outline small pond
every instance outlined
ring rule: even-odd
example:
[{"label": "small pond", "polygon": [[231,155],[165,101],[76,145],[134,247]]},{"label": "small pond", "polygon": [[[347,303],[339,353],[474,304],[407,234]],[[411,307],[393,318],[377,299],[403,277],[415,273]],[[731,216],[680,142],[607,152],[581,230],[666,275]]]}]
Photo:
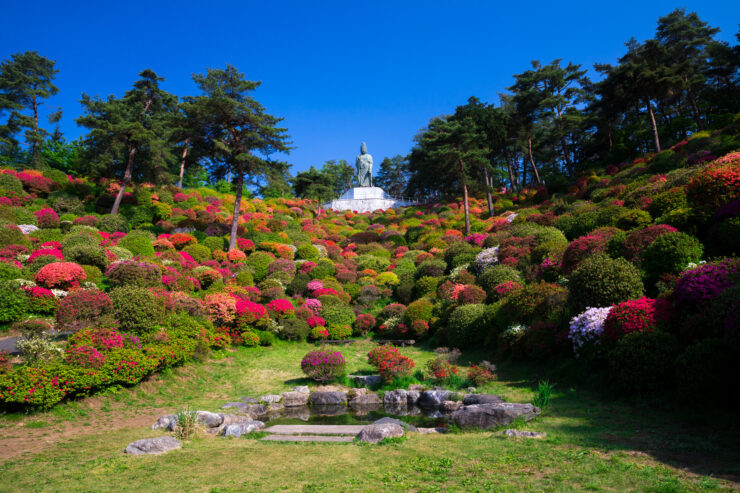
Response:
[{"label": "small pond", "polygon": [[302,406],[284,408],[278,413],[272,413],[261,418],[267,426],[276,425],[314,424],[329,425],[362,425],[371,423],[385,417],[395,418],[417,427],[431,428],[438,427],[447,427],[447,418],[437,410],[422,409],[415,406],[407,408],[405,406],[400,414],[397,409],[379,407],[358,410],[347,406]]}]

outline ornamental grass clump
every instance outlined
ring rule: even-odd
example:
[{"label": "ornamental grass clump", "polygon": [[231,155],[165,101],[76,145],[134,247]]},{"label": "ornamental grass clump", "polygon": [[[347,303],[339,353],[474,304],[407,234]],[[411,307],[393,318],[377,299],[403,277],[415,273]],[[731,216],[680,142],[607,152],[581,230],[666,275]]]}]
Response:
[{"label": "ornamental grass clump", "polygon": [[305,355],[301,362],[301,368],[304,374],[317,382],[324,383],[334,380],[345,374],[346,363],[344,357],[340,352],[332,350],[328,348],[323,348],[309,352]]}]

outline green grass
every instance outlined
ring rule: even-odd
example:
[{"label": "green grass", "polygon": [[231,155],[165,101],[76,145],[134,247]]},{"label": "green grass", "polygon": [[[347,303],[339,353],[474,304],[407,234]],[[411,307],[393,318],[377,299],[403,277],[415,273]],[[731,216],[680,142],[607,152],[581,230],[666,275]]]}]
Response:
[{"label": "green grass", "polygon": [[[300,358],[314,346],[308,344],[280,343],[270,348],[241,349],[221,353],[218,358],[177,368],[136,387],[77,402],[68,403],[41,414],[0,416],[0,450],[16,447],[18,452],[0,463],[0,491],[183,491],[208,492],[275,491],[380,491],[385,492],[482,491],[731,491],[740,485],[722,478],[740,478],[737,433],[727,429],[726,422],[686,411],[687,418],[676,408],[638,401],[628,402],[603,397],[544,367],[499,362],[499,379],[478,390],[500,394],[511,402],[532,402],[538,394],[538,381],[550,381],[548,414],[532,423],[516,423],[517,427],[549,434],[545,440],[506,439],[495,432],[461,431],[444,435],[412,435],[384,446],[359,446],[355,444],[279,443],[200,436],[185,442],[182,449],[162,456],[130,457],[121,452],[130,441],[163,434],[149,428],[157,416],[187,407],[217,411],[223,403],[240,398],[284,391],[295,385],[312,384],[303,377],[299,367]],[[364,358],[371,344],[364,342],[340,348],[352,373],[371,370]],[[435,355],[427,349],[402,348],[420,367]],[[491,355],[464,353],[461,363],[476,362]],[[51,445],[33,447],[28,435]]]}]

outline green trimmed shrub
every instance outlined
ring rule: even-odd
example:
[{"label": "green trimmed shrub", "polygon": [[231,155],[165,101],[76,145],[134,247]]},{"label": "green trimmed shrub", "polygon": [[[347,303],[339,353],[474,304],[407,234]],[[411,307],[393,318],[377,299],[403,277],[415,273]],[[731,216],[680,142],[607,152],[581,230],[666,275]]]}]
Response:
[{"label": "green trimmed shrub", "polygon": [[495,299],[497,295],[494,289],[496,286],[504,282],[510,281],[522,284],[523,282],[522,277],[518,270],[510,266],[501,264],[485,268],[476,281],[486,292],[490,299]]},{"label": "green trimmed shrub", "polygon": [[13,192],[17,194],[23,194],[23,186],[21,181],[17,177],[12,175],[8,173],[0,173],[0,189],[8,190]]},{"label": "green trimmed shrub", "polygon": [[77,242],[63,248],[63,252],[66,261],[74,262],[79,264],[92,265],[104,270],[107,263],[107,257],[104,249],[97,243],[86,242],[82,243]]},{"label": "green trimmed shrub", "polygon": [[307,322],[299,318],[293,318],[291,319],[285,319],[280,322],[283,328],[281,335],[284,339],[296,341],[304,341],[307,339],[310,332],[310,327]]},{"label": "green trimmed shrub", "polygon": [[200,244],[193,244],[185,247],[183,251],[191,256],[197,263],[201,263],[211,258],[211,249],[204,245]]},{"label": "green trimmed shrub", "polygon": [[274,256],[264,251],[255,251],[247,257],[245,264],[253,270],[254,281],[259,282],[265,279],[269,264],[275,260]]},{"label": "green trimmed shrub", "polygon": [[588,307],[607,307],[627,300],[640,298],[643,294],[644,289],[639,270],[633,265],[622,258],[612,259],[602,253],[587,258],[581,264],[570,276],[568,285],[570,290],[569,301],[573,313],[580,313]]},{"label": "green trimmed shrub", "polygon": [[446,271],[447,265],[442,259],[431,259],[422,262],[417,268],[414,274],[414,277],[417,281],[423,277],[443,277]]},{"label": "green trimmed shrub", "polygon": [[22,269],[18,267],[11,263],[5,262],[0,262],[0,281],[6,281],[11,280],[18,279],[22,278]]},{"label": "green trimmed shrub", "polygon": [[633,332],[620,340],[614,348],[608,353],[607,360],[609,367],[610,382],[616,387],[625,393],[638,394],[659,390],[671,386],[675,373],[676,354],[678,350],[678,342],[673,335],[660,331]]},{"label": "green trimmed shrub", "polygon": [[300,260],[304,260],[317,261],[320,257],[319,250],[314,246],[310,244],[302,244],[298,246],[295,255],[295,259]]},{"label": "green trimmed shrub", "polygon": [[0,248],[10,245],[16,245],[23,246],[30,250],[32,247],[30,240],[18,229],[14,227],[6,226],[4,227],[0,227]]},{"label": "green trimmed shrub", "polygon": [[101,215],[98,227],[101,231],[109,233],[120,232],[127,233],[129,229],[128,226],[128,222],[124,216],[120,214],[106,214],[102,216]]},{"label": "green trimmed shrub", "polygon": [[336,273],[336,269],[333,262],[326,258],[321,258],[318,263],[317,266],[312,269],[310,274],[312,278],[317,279],[325,279],[334,276]]},{"label": "green trimmed shrub", "polygon": [[243,269],[238,272],[235,277],[236,282],[240,286],[254,286],[254,279],[252,274],[249,270]]},{"label": "green trimmed shrub", "polygon": [[149,233],[143,232],[137,230],[122,238],[117,242],[117,246],[127,249],[135,256],[153,257],[155,252],[153,246]]},{"label": "green trimmed shrub", "polygon": [[215,236],[209,236],[203,240],[200,244],[204,245],[204,246],[208,247],[211,252],[218,250],[224,250],[227,246],[226,242],[223,237]]},{"label": "green trimmed shrub", "polygon": [[702,259],[703,246],[699,240],[692,236],[679,231],[665,233],[654,240],[641,254],[641,265],[645,270],[650,280],[655,280],[662,274],[677,274],[686,269],[689,263],[695,263]]},{"label": "green trimmed shrub", "polygon": [[488,312],[485,305],[481,304],[469,304],[457,307],[451,313],[447,323],[445,334],[449,344],[453,347],[462,348],[471,347],[483,341],[485,337],[485,333],[489,323]]},{"label": "green trimmed shrub", "polygon": [[359,255],[356,259],[358,267],[357,270],[360,271],[367,269],[371,269],[377,272],[382,272],[386,270],[390,265],[390,260],[372,255],[368,254]]},{"label": "green trimmed shrub", "polygon": [[460,255],[466,255],[470,256],[474,259],[479,249],[464,241],[455,241],[444,251],[444,261],[450,269],[462,264],[455,265],[454,259]]},{"label": "green trimmed shrub", "polygon": [[[324,295],[319,298],[322,302],[322,306],[319,315],[325,320],[326,326],[333,325],[348,325],[351,327],[356,318],[354,311],[351,307],[334,297]],[[337,303],[326,299],[331,298],[338,301]]]},{"label": "green trimmed shrub", "polygon": [[432,295],[437,292],[437,288],[444,278],[440,277],[424,276],[417,280],[415,287],[415,292],[419,298],[428,295]]},{"label": "green trimmed shrub", "polygon": [[134,286],[125,286],[112,289],[110,296],[114,306],[115,318],[119,323],[121,330],[138,334],[144,334],[156,331],[158,325],[162,320],[164,316],[163,306],[154,294],[147,289]]},{"label": "green trimmed shrub", "polygon": [[28,299],[24,292],[12,283],[7,281],[0,282],[0,323],[8,323],[18,321],[24,316],[28,309]]}]

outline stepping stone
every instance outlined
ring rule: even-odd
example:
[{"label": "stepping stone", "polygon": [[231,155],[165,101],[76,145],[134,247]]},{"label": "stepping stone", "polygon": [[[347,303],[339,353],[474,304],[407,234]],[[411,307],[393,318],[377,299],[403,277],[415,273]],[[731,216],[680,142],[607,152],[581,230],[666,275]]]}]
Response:
[{"label": "stepping stone", "polygon": [[355,438],[352,436],[348,436],[306,435],[268,435],[260,440],[269,441],[292,442],[352,442]]},{"label": "stepping stone", "polygon": [[364,427],[364,425],[275,425],[263,430],[266,432],[279,435],[348,435],[353,437],[359,433]]}]

